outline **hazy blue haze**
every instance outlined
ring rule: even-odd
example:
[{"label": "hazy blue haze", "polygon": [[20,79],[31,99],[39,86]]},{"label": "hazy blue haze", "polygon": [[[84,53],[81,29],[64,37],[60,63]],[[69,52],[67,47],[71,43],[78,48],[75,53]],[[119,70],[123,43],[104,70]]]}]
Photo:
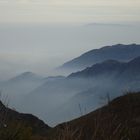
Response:
[{"label": "hazy blue haze", "polygon": [[136,43],[140,44],[139,35],[140,37],[140,27],[137,25],[132,25],[110,24],[101,24],[95,23],[97,24],[85,25],[44,25],[14,25],[0,25],[0,65],[2,66],[0,69],[0,74],[1,80],[7,78],[11,77],[25,71],[31,71],[45,75],[54,75],[57,73],[52,72],[52,69],[73,58],[91,49],[98,48],[103,46],[121,43],[127,44]]}]

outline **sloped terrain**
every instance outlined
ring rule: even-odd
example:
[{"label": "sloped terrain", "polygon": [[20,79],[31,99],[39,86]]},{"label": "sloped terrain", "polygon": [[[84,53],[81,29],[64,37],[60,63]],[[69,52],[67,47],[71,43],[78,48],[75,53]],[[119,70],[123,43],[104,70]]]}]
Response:
[{"label": "sloped terrain", "polygon": [[106,106],[105,106],[80,118],[77,119],[63,124],[58,125],[58,126],[51,130],[53,135],[54,135],[55,139],[62,140],[129,140],[139,140],[140,138],[140,92],[136,93],[129,93],[123,96],[117,98],[112,101],[111,102],[108,97],[108,103]]},{"label": "sloped terrain", "polygon": [[[31,112],[38,116],[40,115],[46,122],[53,126],[64,121],[68,121],[81,116],[81,112],[79,110],[79,104],[81,107],[83,113],[88,113],[101,106],[100,102],[101,98],[105,97],[109,93],[112,99],[119,96],[126,91],[140,91],[139,83],[140,85],[140,56],[128,62],[121,62],[114,60],[108,60],[101,63],[96,64],[81,71],[74,73],[63,79],[59,79],[55,81],[47,82],[43,85],[35,90],[26,97],[24,102],[26,101],[25,109],[27,112]],[[35,103],[39,102],[39,104]]]},{"label": "sloped terrain", "polygon": [[47,131],[51,128],[42,121],[36,117],[30,114],[25,114],[19,113],[13,110],[8,108],[0,102],[0,139],[5,140],[9,140],[7,139],[13,140],[17,138],[22,139],[24,140],[24,136],[26,136],[26,138],[29,138],[29,136],[41,136],[41,137],[45,136],[47,132]]},{"label": "sloped terrain", "polygon": [[105,106],[94,111],[77,119],[59,125],[54,128],[51,128],[33,115],[19,113],[10,109],[5,106],[0,102],[0,139],[5,140],[129,140],[139,140],[140,138],[140,92],[136,92],[138,93],[128,93],[111,101],[108,95],[107,102]]}]

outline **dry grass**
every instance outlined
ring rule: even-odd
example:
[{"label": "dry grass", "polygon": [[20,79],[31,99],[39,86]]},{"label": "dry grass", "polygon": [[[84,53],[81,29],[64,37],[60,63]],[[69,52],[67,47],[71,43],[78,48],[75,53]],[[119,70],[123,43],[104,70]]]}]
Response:
[{"label": "dry grass", "polygon": [[109,100],[108,105],[104,106],[104,107],[93,112],[80,118],[67,123],[62,124],[54,128],[53,132],[54,136],[49,140],[140,140],[140,93],[132,93],[134,94],[129,93],[110,102]]},{"label": "dry grass", "polygon": [[[134,93],[132,94],[128,94],[114,100],[110,102],[109,100],[108,105],[107,105],[93,112],[78,119],[60,125],[55,128],[49,130],[46,136],[40,137],[42,136],[32,135],[32,130],[28,127],[25,127],[22,123],[16,122],[9,123],[6,118],[7,114],[6,112],[2,115],[1,113],[0,120],[0,140],[140,140],[140,93]],[[0,109],[3,109],[2,106]]]},{"label": "dry grass", "polygon": [[4,105],[0,102],[0,140],[31,140],[31,136],[32,132],[30,131],[32,131],[30,127],[25,127],[24,124],[21,123],[21,122],[14,120],[11,119],[10,121],[8,117],[8,112],[6,108],[8,108],[8,104]]}]

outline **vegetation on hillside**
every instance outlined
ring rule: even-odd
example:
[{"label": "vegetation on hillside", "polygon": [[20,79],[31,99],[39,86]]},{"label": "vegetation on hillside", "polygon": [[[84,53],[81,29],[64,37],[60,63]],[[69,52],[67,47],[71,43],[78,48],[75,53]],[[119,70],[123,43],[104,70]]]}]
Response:
[{"label": "vegetation on hillside", "polygon": [[41,140],[41,139],[46,133],[49,128],[49,127],[36,117],[32,115],[28,114],[25,114],[19,113],[11,109],[10,109],[1,102],[0,103],[0,140],[36,140],[37,137],[37,140]]},{"label": "vegetation on hillside", "polygon": [[55,136],[54,137],[50,139],[61,140],[139,140],[140,138],[140,93],[129,93],[121,97],[117,98],[110,102],[110,100],[107,105],[93,112],[78,119],[62,124],[59,125],[51,130],[52,132],[51,136]]},{"label": "vegetation on hillside", "polygon": [[[0,107],[0,140],[139,140],[140,138],[140,92],[138,93],[130,93],[118,98],[114,99],[113,101],[109,101],[107,105],[78,119],[65,123],[59,125],[54,128],[48,128],[50,127],[43,128],[44,124],[40,127],[38,124],[39,129],[38,129],[33,128],[36,126],[31,123],[30,123],[26,120],[20,120],[21,117],[17,116],[16,116],[12,118],[12,115],[18,115],[14,112],[16,111],[10,112],[10,120],[9,117],[9,111],[1,111],[8,109],[1,102]],[[39,128],[40,129],[45,132],[41,133],[40,133]],[[24,118],[28,118],[27,116]],[[34,117],[30,120],[34,119]]]}]

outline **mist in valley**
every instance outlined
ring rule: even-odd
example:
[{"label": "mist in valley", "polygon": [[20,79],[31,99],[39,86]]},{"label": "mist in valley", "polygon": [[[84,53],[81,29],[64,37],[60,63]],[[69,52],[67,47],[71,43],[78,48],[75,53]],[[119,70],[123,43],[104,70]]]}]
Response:
[{"label": "mist in valley", "polygon": [[138,25],[126,24],[97,24],[73,25],[66,25],[62,26],[38,25],[31,26],[31,25],[26,26],[20,25],[15,26],[3,25],[0,26],[0,65],[2,66],[0,69],[0,87],[3,98],[8,96],[8,102],[9,106],[21,112],[34,114],[45,121],[48,125],[54,126],[62,122],[67,121],[88,113],[103,105],[107,102],[105,97],[109,94],[111,99],[122,94],[127,90],[133,90],[131,89],[139,90],[139,81],[134,80],[130,82],[124,82],[121,86],[120,83],[121,79],[115,79],[115,72],[111,75],[106,75],[102,74],[101,76],[91,78],[71,77],[69,71],[63,71],[56,69],[65,62],[76,57],[89,50],[99,48],[103,46],[121,43],[128,44],[134,42],[139,44],[139,38],[140,34]]},{"label": "mist in valley", "polygon": [[[140,57],[127,63],[114,63],[114,61],[106,61],[97,65],[93,65],[93,67],[85,69],[85,70],[74,73],[66,77],[62,76],[54,77],[41,77],[33,73],[29,72],[24,73],[14,78],[10,79],[7,83],[3,83],[0,88],[3,88],[3,93],[8,95],[9,99],[10,99],[9,106],[14,108],[19,111],[26,113],[31,113],[37,116],[51,126],[54,126],[65,121],[71,120],[86,114],[108,103],[108,98],[111,100],[116,97],[122,95],[127,91],[133,90],[134,91],[140,91],[139,84],[140,77],[135,78],[139,73],[139,67],[136,66],[140,63]],[[95,72],[104,64],[106,69],[103,69],[98,73]],[[135,74],[132,76],[128,75],[130,71],[134,73],[131,68],[134,67]],[[92,69],[93,73],[89,73],[90,69]],[[130,68],[125,68],[127,64]],[[136,64],[134,63],[136,60]]]},{"label": "mist in valley", "polygon": [[64,25],[40,25],[22,24],[12,25],[5,24],[7,25],[0,25],[0,50],[1,48],[0,57],[0,63],[1,67],[0,74],[1,80],[6,80],[27,71],[30,71],[44,76],[59,75],[63,74],[67,75],[71,73],[59,71],[58,70],[54,71],[54,69],[61,65],[65,62],[76,57],[89,50],[99,48],[103,46],[117,44],[119,43],[130,44],[133,42],[135,43],[139,43],[139,38],[140,34],[139,29],[139,25],[129,24],[120,25],[114,24],[99,24],[98,23],[89,25],[88,24]]}]

